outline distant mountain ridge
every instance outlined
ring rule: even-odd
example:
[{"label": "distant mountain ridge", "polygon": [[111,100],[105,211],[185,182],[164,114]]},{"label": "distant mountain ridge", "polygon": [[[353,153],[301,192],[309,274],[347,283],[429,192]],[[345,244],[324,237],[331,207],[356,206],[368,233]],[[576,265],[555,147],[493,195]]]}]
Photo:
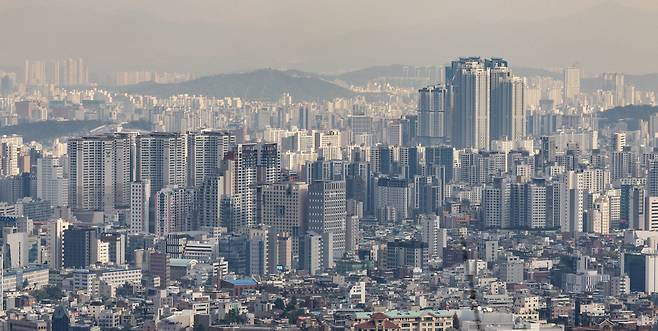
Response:
[{"label": "distant mountain ridge", "polygon": [[[295,100],[329,100],[340,97],[351,97],[357,94],[348,88],[354,86],[364,86],[374,80],[384,80],[396,86],[418,88],[431,83],[429,78],[433,69],[438,66],[417,66],[394,64],[367,67],[362,69],[335,74],[322,74],[292,69],[288,70],[261,69],[248,72],[212,75],[184,82],[164,84],[150,82],[127,86],[114,87],[113,90],[164,97],[179,94],[191,94],[217,97],[236,96],[251,100],[275,101],[285,92],[290,93]],[[641,90],[658,91],[658,73],[639,75],[626,75],[626,82]],[[515,75],[528,77],[544,76],[562,80],[562,72],[544,69],[523,67],[511,67]],[[603,87],[603,82],[600,77],[582,79],[582,91],[590,92]]]},{"label": "distant mountain ridge", "polygon": [[284,93],[290,93],[295,100],[329,100],[340,97],[350,97],[355,94],[348,89],[323,79],[318,75],[296,71],[283,71],[271,69],[260,69],[252,72],[211,75],[184,82],[167,84],[159,84],[151,82],[134,85],[116,87],[115,90],[132,93],[151,95],[163,97],[180,94],[188,94],[218,97],[240,97],[251,100],[275,101]]}]

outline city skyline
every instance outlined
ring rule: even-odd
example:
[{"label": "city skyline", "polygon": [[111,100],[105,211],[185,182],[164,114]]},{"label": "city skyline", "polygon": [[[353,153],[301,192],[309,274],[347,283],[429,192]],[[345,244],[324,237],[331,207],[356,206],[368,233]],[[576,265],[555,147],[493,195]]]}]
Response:
[{"label": "city skyline", "polygon": [[[104,73],[129,70],[146,70],[191,72],[195,75],[245,71],[269,67],[332,73],[342,72],[379,64],[440,65],[453,58],[466,55],[498,56],[524,67],[561,68],[577,64],[589,72],[617,71],[636,74],[658,72],[658,67],[634,59],[658,54],[657,47],[647,41],[656,27],[650,18],[658,12],[658,6],[648,1],[563,1],[546,4],[540,1],[496,1],[479,4],[479,10],[471,10],[468,4],[422,1],[409,8],[405,4],[375,2],[311,4],[295,0],[255,6],[249,1],[227,7],[219,2],[197,0],[186,11],[178,4],[155,5],[147,1],[136,3],[121,0],[101,7],[77,0],[67,0],[54,6],[31,0],[19,2],[5,1],[0,12],[0,30],[17,32],[0,59],[0,66],[20,66],[27,54],[42,54],[47,58],[84,57],[91,66]],[[29,14],[34,22],[48,24],[49,29],[42,29],[39,24],[26,25],[14,19]],[[467,13],[474,22],[465,28],[454,30],[461,23],[459,16]],[[64,25],[55,18],[59,12],[65,12],[73,18]],[[498,38],[486,38],[490,30],[499,32]],[[424,37],[422,31],[442,31]],[[86,40],[89,47],[81,45],[74,40]],[[45,38],[47,43],[26,42]],[[472,39],[479,43],[463,43]],[[623,50],[634,49],[632,55]],[[132,51],[119,52],[122,47]]]},{"label": "city skyline", "polygon": [[4,46],[0,61],[0,330],[15,331],[329,331],[513,331],[658,330],[658,67],[653,32],[658,30],[658,4],[640,0],[495,0],[484,2],[337,0],[330,3],[298,0],[228,2],[205,0],[174,2],[160,0],[93,2],[83,0],[0,2],[0,29]]}]

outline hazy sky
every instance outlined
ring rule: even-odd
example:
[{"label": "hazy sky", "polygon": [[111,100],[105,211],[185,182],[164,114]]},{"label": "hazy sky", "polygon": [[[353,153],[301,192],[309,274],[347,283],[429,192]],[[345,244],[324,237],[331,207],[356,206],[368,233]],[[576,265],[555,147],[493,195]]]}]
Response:
[{"label": "hazy sky", "polygon": [[0,65],[21,66],[25,58],[38,59],[84,57],[93,71],[152,69],[204,73],[240,71],[264,67],[289,68],[325,72],[337,72],[378,64],[442,64],[455,57],[468,55],[499,56],[508,58],[514,66],[556,68],[576,64],[591,72],[622,71],[633,73],[658,72],[658,0],[492,0],[450,1],[426,0],[233,0],[0,0],[0,30],[2,34]]}]

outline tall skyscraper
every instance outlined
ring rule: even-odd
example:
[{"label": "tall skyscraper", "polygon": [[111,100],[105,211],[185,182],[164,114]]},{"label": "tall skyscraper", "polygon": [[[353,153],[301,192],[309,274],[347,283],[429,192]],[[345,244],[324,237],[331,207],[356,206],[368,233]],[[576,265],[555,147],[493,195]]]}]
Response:
[{"label": "tall skyscraper", "polygon": [[463,58],[458,61],[453,61],[454,73],[452,83],[455,90],[455,121],[453,126],[460,129],[453,132],[453,143],[456,147],[463,148],[470,147],[480,149],[489,149],[490,137],[489,131],[490,129],[489,119],[490,109],[490,86],[489,71],[485,67],[484,61],[479,58]]},{"label": "tall skyscraper", "polygon": [[70,139],[68,143],[69,175],[69,204],[73,209],[89,211],[110,211],[116,208],[129,206],[131,171],[131,142],[129,136],[122,134],[105,135]]},{"label": "tall skyscraper", "polygon": [[231,194],[229,198],[230,219],[225,220],[226,224],[230,231],[240,233],[246,233],[247,229],[255,225],[257,218],[257,186],[258,152],[258,146],[255,144],[238,144],[233,150],[229,151],[225,157],[224,177],[231,189]]},{"label": "tall skyscraper", "polygon": [[435,145],[443,142],[446,135],[446,110],[450,107],[449,103],[448,90],[445,85],[437,85],[426,87],[419,90],[418,121],[418,143],[425,145]]},{"label": "tall skyscraper", "polygon": [[232,147],[235,143],[235,136],[225,132],[204,131],[200,132],[190,132],[186,134],[188,153],[187,151],[188,158],[186,162],[188,165],[188,183],[195,187],[200,186],[207,177],[218,175],[224,156]]},{"label": "tall skyscraper", "polygon": [[346,206],[346,188],[344,180],[316,180],[309,185],[307,217],[308,226],[307,230],[320,234],[330,233],[332,237],[333,257],[338,258],[342,257],[345,247]]},{"label": "tall skyscraper", "polygon": [[154,233],[158,236],[163,236],[170,233],[190,230],[193,215],[194,201],[194,190],[175,186],[167,186],[156,193],[154,197]]},{"label": "tall skyscraper", "polygon": [[137,165],[136,174],[137,180],[150,180],[150,189],[149,196],[169,185],[174,185],[187,186],[187,166],[188,164],[187,141],[184,136],[176,133],[150,133],[145,135],[139,135],[136,140],[136,155]]},{"label": "tall skyscraper", "polygon": [[501,139],[506,138],[511,139],[510,134],[511,130],[513,102],[511,91],[508,85],[512,77],[511,69],[507,65],[506,61],[498,60],[500,61],[486,60],[490,71],[490,131],[491,139]]}]

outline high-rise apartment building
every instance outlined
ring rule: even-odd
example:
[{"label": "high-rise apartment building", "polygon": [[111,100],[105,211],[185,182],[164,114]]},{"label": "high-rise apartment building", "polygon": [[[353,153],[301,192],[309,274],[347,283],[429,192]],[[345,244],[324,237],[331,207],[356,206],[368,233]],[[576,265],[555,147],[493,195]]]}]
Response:
[{"label": "high-rise apartment building", "polygon": [[187,141],[184,136],[177,133],[150,133],[143,135],[139,135],[136,140],[136,161],[137,159],[136,174],[137,180],[144,180],[148,179],[150,183],[151,195],[169,185],[187,186],[187,166],[188,164]]},{"label": "high-rise apartment building", "polygon": [[564,88],[563,97],[566,102],[573,102],[576,96],[580,95],[581,83],[581,72],[579,68],[574,67],[564,68]]},{"label": "high-rise apartment building", "polygon": [[419,90],[418,119],[418,143],[425,145],[436,145],[443,142],[446,136],[446,121],[447,111],[451,106],[447,87],[443,85],[437,85],[426,87]]},{"label": "high-rise apartment building", "polygon": [[131,183],[130,206],[130,216],[129,229],[130,233],[148,233],[152,231],[150,222],[151,200],[151,195],[150,180],[145,179],[141,181],[135,181]]},{"label": "high-rise apartment building", "polygon": [[188,157],[186,161],[188,165],[188,181],[189,185],[196,187],[201,185],[206,178],[218,175],[221,167],[224,156],[232,147],[235,143],[235,136],[226,132],[206,131],[200,132],[190,132],[186,134],[188,151],[187,152]]},{"label": "high-rise apartment building", "polygon": [[470,147],[480,149],[488,149],[490,140],[490,82],[489,71],[485,66],[484,61],[479,58],[464,58],[453,62],[453,68],[454,76],[452,80],[452,84],[455,92],[454,126],[460,129],[453,131],[453,145],[460,148]]},{"label": "high-rise apartment building", "polygon": [[68,180],[64,176],[64,168],[60,163],[60,159],[52,156],[46,156],[37,160],[36,172],[37,184],[37,198],[48,201],[54,206],[68,206]]},{"label": "high-rise apartment building", "polygon": [[73,209],[89,211],[110,211],[115,208],[128,207],[130,203],[131,159],[131,142],[129,136],[122,134],[111,134],[99,136],[75,138],[68,141],[69,182],[68,192],[69,204]]},{"label": "high-rise apartment building", "polygon": [[224,176],[228,186],[231,188],[231,193],[227,198],[230,215],[225,221],[229,231],[240,233],[245,233],[247,229],[255,225],[257,218],[257,182],[258,160],[258,148],[257,144],[239,144],[226,154],[225,159]]},{"label": "high-rise apartment building", "polygon": [[157,192],[154,197],[154,233],[158,236],[164,236],[170,233],[190,230],[193,215],[194,201],[194,190],[173,185],[164,188]]}]

